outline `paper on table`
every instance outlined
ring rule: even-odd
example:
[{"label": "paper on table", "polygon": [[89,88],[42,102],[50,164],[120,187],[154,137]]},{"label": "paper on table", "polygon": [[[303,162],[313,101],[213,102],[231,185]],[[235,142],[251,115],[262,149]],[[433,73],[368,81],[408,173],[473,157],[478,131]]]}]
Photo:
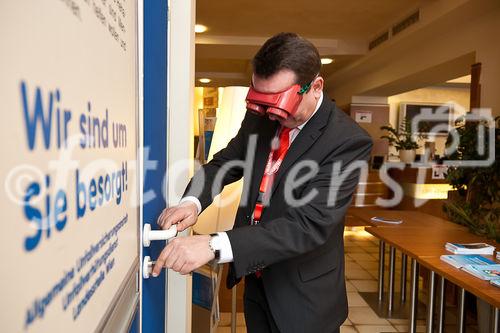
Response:
[{"label": "paper on table", "polygon": [[392,219],[392,218],[376,217],[376,216],[371,218],[371,221],[376,222],[386,223],[391,224],[401,224],[403,221],[400,219]]}]

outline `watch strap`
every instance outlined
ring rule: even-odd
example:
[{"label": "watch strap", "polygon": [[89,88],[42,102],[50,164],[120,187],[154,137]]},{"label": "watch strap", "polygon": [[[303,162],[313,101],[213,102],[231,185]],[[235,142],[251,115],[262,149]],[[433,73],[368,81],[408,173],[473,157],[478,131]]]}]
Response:
[{"label": "watch strap", "polygon": [[214,237],[218,237],[220,236],[216,233],[212,233],[211,235],[210,233],[211,238],[209,242],[209,246],[211,250],[214,254],[214,260],[218,261],[220,258],[220,249],[216,249],[212,244],[212,241]]}]

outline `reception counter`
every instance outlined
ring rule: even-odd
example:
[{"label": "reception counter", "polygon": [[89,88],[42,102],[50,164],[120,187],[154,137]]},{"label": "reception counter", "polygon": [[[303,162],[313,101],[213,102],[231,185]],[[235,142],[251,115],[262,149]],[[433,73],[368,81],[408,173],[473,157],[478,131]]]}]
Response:
[{"label": "reception counter", "polygon": [[[407,164],[403,170],[394,168],[390,168],[388,172],[389,176],[401,186],[403,193],[403,197],[400,203],[392,208],[406,210],[418,210],[422,212],[441,217],[446,217],[442,208],[443,202],[448,198],[448,193],[452,188],[445,179],[446,167],[439,165],[434,165],[427,167],[412,167]],[[390,197],[394,195],[392,191]]]}]

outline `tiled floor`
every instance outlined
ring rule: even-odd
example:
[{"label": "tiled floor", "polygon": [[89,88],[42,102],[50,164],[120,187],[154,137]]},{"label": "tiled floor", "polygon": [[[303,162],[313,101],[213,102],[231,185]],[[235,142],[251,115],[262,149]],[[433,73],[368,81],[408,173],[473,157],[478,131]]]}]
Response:
[{"label": "tiled floor", "polygon": [[[341,333],[365,333],[388,332],[408,332],[408,321],[405,319],[388,319],[379,317],[368,305],[359,292],[376,292],[378,284],[378,257],[379,253],[378,240],[363,230],[363,228],[354,228],[345,232],[344,237],[345,242],[346,280],[346,286],[348,294],[349,312],[348,318],[341,328]],[[221,320],[217,333],[230,333],[230,313],[221,313]],[[243,314],[238,313],[237,328],[237,333],[246,332]],[[425,320],[417,320],[417,332],[425,332]],[[399,283],[400,279],[399,271],[396,275],[396,290],[399,290]],[[475,326],[467,326],[467,332],[478,332]],[[454,313],[451,313],[445,318],[453,324]],[[455,332],[455,327],[447,326],[445,331],[450,332]],[[420,298],[425,299],[422,295]]]}]

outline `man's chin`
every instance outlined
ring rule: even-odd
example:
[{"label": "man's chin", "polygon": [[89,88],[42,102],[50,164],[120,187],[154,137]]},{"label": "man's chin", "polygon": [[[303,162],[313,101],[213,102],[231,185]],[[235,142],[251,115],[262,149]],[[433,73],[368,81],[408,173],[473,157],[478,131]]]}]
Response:
[{"label": "man's chin", "polygon": [[283,127],[293,128],[296,127],[295,124],[296,121],[295,120],[291,120],[289,119],[285,120],[281,118],[269,115],[268,118],[272,121],[276,121]]}]

